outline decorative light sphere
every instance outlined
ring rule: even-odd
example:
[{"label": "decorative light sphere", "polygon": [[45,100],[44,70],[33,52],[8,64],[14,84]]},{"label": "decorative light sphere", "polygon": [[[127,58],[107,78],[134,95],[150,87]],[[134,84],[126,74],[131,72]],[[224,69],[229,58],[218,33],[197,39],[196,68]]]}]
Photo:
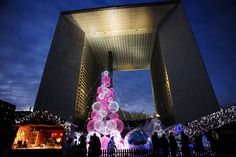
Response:
[{"label": "decorative light sphere", "polygon": [[113,98],[111,96],[107,98],[107,100],[109,103],[113,101]]},{"label": "decorative light sphere", "polygon": [[97,112],[101,110],[101,104],[98,102],[94,102],[96,103],[93,103],[92,107],[93,111],[97,111]]},{"label": "decorative light sphere", "polygon": [[111,80],[112,79],[108,76],[104,75],[103,77],[102,75],[102,83],[105,84],[106,82],[110,82]]},{"label": "decorative light sphere", "polygon": [[106,81],[108,82],[105,82],[106,87],[110,87],[111,85],[110,81]]},{"label": "decorative light sphere", "polygon": [[116,121],[114,120],[108,120],[106,124],[106,127],[111,131],[115,130],[117,126]]},{"label": "decorative light sphere", "polygon": [[102,89],[104,90],[102,90],[104,94],[106,94],[110,93],[110,90],[106,87],[104,88]]},{"label": "decorative light sphere", "polygon": [[115,120],[117,124],[117,130],[120,132],[122,132],[124,128],[124,126],[123,122],[119,119],[115,119]]},{"label": "decorative light sphere", "polygon": [[97,94],[103,93],[102,92],[103,90],[101,86],[100,85],[97,89]]},{"label": "decorative light sphere", "polygon": [[94,127],[94,123],[97,121],[93,120],[90,120],[87,125],[87,130],[88,132],[92,132],[95,131]]},{"label": "decorative light sphere", "polygon": [[99,113],[102,118],[106,117],[107,115],[107,114],[106,110],[100,110],[100,112]]},{"label": "decorative light sphere", "polygon": [[103,98],[104,100],[105,94],[104,93],[100,93],[98,96],[98,98],[102,100]]},{"label": "decorative light sphere", "polygon": [[111,114],[110,112],[109,118],[112,119],[118,119],[119,117],[119,116],[116,112],[112,112]]},{"label": "decorative light sphere", "polygon": [[92,119],[97,120],[99,118],[99,114],[95,111],[91,111],[90,115]]},{"label": "decorative light sphere", "polygon": [[104,126],[103,122],[98,120],[98,122],[97,120],[94,124],[94,129],[99,132],[101,131]]},{"label": "decorative light sphere", "polygon": [[133,149],[146,149],[149,144],[150,147],[150,144],[148,140],[149,136],[144,132],[140,130],[134,129],[136,130],[133,130],[126,134],[125,139],[125,143],[126,147]]},{"label": "decorative light sphere", "polygon": [[112,112],[117,112],[119,109],[119,104],[115,101],[111,101],[108,106],[108,109]]},{"label": "decorative light sphere", "polygon": [[106,69],[103,73],[103,75],[108,76],[109,74],[109,73]]},{"label": "decorative light sphere", "polygon": [[105,136],[110,134],[112,132],[107,128],[109,127],[103,127],[101,131],[99,132],[103,135],[105,135]]}]

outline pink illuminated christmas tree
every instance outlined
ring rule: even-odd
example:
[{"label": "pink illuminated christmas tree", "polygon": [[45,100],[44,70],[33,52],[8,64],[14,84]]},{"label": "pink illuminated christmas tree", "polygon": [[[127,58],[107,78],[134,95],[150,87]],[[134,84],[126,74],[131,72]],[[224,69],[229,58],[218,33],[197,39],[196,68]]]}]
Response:
[{"label": "pink illuminated christmas tree", "polygon": [[117,113],[119,109],[119,104],[115,101],[114,100],[114,90],[111,86],[111,78],[108,71],[104,71],[101,75],[101,84],[97,89],[97,93],[96,102],[94,102],[92,106],[92,110],[90,114],[91,119],[87,124],[88,137],[95,133],[99,136],[101,141],[102,147],[102,149],[106,149],[110,137],[114,136],[115,141],[117,148],[122,148],[123,144],[123,138],[122,140],[120,133],[124,130],[124,126],[123,122],[119,119],[119,115]]}]

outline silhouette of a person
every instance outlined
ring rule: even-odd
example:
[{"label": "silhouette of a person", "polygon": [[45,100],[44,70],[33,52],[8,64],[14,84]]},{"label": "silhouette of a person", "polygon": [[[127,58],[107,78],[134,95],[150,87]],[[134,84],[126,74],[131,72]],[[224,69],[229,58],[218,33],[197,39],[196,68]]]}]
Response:
[{"label": "silhouette of a person", "polygon": [[174,157],[176,157],[177,145],[176,139],[175,138],[172,132],[171,131],[168,139],[169,139],[170,148],[171,152],[171,156]]},{"label": "silhouette of a person", "polygon": [[117,148],[115,144],[114,137],[115,136],[112,136],[108,144],[108,149],[109,155],[110,157],[114,157],[115,155],[115,151]]},{"label": "silhouette of a person", "polygon": [[152,142],[153,155],[156,156],[158,155],[158,148],[159,150],[158,145],[159,140],[158,137],[157,132],[154,132],[154,133],[151,138]]},{"label": "silhouette of a person", "polygon": [[162,148],[163,156],[164,157],[168,157],[169,149],[169,144],[165,134],[162,134],[162,137],[160,139]]},{"label": "silhouette of a person", "polygon": [[182,131],[181,134],[181,146],[182,144],[181,150],[183,154],[184,157],[188,157],[191,156],[190,149],[189,151],[189,146],[190,142],[189,144],[189,139],[187,135]]}]

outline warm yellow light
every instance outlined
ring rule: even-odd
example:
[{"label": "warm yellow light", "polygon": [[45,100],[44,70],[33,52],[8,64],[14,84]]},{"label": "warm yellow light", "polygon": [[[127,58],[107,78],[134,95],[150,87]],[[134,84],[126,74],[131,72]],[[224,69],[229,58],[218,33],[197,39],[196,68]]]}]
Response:
[{"label": "warm yellow light", "polygon": [[56,142],[60,143],[61,142],[61,138],[57,138],[56,141]]}]

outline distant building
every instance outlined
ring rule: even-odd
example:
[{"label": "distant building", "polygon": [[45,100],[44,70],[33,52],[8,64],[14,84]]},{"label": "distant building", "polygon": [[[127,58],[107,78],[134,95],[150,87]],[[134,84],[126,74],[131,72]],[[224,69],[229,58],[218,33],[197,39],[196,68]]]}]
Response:
[{"label": "distant building", "polygon": [[14,123],[14,119],[15,121],[14,117],[16,106],[7,102],[0,100],[0,133],[4,132],[8,132],[8,130]]},{"label": "distant building", "polygon": [[13,125],[14,125],[14,115],[16,107],[16,106],[7,102],[0,100],[0,156],[4,156],[4,154],[11,145],[13,141],[14,135],[15,133]]},{"label": "distant building", "polygon": [[93,103],[101,72],[108,67],[107,51],[111,51],[113,55],[113,65],[112,69],[115,71],[149,69],[151,75],[154,101],[155,101],[156,112],[164,124],[169,125],[176,123],[185,123],[219,110],[218,103],[198,48],[195,41],[192,31],[180,1],[166,1],[160,2],[122,6],[63,12],[60,16],[45,67],[38,93],[35,105],[34,110],[41,110],[45,109],[58,115],[65,119],[70,119],[74,117],[81,122],[85,122],[91,109],[91,104]]}]

